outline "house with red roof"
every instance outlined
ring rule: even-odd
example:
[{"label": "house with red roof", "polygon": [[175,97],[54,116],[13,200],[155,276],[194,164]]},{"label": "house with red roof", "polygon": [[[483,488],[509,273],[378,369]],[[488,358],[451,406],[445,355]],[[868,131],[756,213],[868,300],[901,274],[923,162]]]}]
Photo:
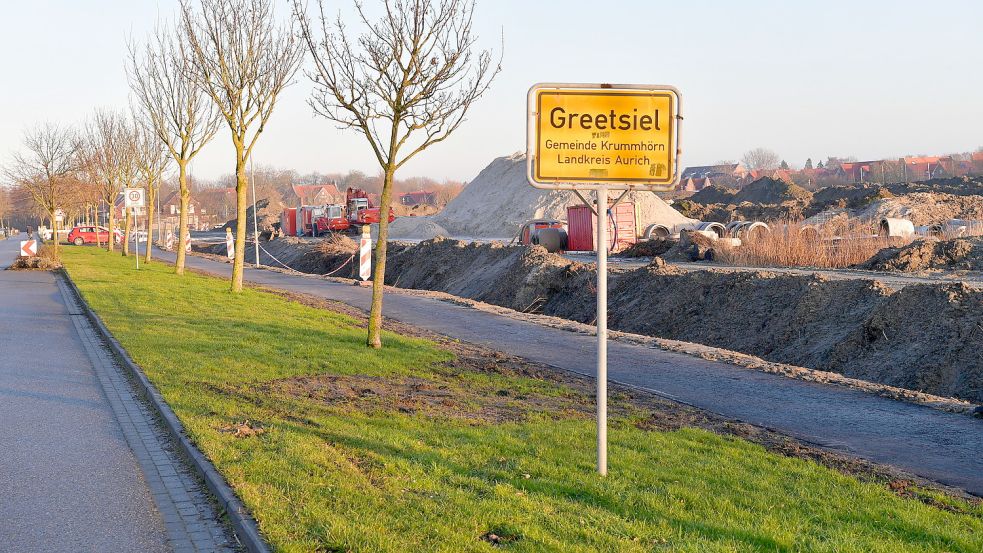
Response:
[{"label": "house with red roof", "polygon": [[300,205],[313,205],[344,204],[345,200],[344,194],[339,190],[336,184],[332,183],[328,184],[296,184],[292,185],[292,191],[297,198]]}]

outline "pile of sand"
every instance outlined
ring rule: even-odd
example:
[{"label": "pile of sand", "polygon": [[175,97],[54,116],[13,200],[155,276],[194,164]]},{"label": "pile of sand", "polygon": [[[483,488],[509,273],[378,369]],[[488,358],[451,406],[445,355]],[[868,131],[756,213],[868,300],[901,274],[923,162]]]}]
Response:
[{"label": "pile of sand", "polygon": [[[542,218],[566,220],[568,206],[582,204],[581,200],[572,192],[535,189],[528,183],[526,175],[526,159],[523,153],[496,159],[473,179],[467,187],[438,214],[430,217],[398,218],[390,227],[390,237],[394,239],[427,239],[439,236],[510,239],[517,234],[522,224],[528,220]],[[652,192],[638,192],[627,195],[626,199],[635,203],[638,229],[643,230],[649,225],[656,223],[675,229],[696,222],[685,217]]]}]

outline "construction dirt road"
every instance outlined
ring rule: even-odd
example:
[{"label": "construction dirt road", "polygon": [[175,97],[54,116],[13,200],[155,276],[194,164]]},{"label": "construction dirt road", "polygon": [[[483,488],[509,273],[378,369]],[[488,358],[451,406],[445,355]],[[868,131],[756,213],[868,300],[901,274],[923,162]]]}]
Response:
[{"label": "construction dirt road", "polygon": [[[766,427],[831,450],[898,467],[916,475],[983,496],[983,420],[882,397],[854,389],[804,381],[615,340],[608,351],[610,379],[735,419]],[[479,310],[441,299],[392,289],[386,299],[385,316],[443,335],[492,348],[589,377],[594,375],[595,338],[589,335],[546,326],[520,318]],[[370,289],[320,278],[252,268],[246,270],[246,281],[259,285],[338,301],[363,309],[369,307]],[[229,276],[230,264],[194,256],[187,258],[189,267],[216,275]],[[158,257],[172,262],[173,254],[158,252]]]}]

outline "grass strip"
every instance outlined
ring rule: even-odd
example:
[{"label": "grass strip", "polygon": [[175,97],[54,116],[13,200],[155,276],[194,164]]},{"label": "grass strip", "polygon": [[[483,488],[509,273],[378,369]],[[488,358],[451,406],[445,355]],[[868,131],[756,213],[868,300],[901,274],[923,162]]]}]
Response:
[{"label": "grass strip", "polygon": [[427,340],[387,334],[383,351],[367,350],[360,322],[346,315],[303,305],[253,288],[233,296],[225,280],[194,274],[176,277],[168,265],[153,263],[136,271],[127,259],[92,248],[65,247],[64,264],[89,303],[168,401],[194,440],[253,512],[264,535],[278,551],[830,551],[983,551],[983,512],[979,506],[946,498],[949,511],[897,496],[881,485],[861,482],[812,462],[775,455],[747,441],[690,428],[668,432],[645,430],[635,423],[645,414],[622,410],[610,429],[610,476],[602,479],[593,473],[594,425],[577,392],[549,379],[510,373],[454,371],[450,352]]}]

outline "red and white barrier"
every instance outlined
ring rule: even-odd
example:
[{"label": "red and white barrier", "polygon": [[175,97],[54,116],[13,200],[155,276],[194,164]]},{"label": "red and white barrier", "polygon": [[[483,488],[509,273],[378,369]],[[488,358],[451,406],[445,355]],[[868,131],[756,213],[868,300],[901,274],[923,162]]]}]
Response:
[{"label": "red and white barrier", "polygon": [[362,234],[360,242],[360,258],[359,275],[362,281],[367,281],[371,275],[371,249],[372,243],[368,225],[363,225],[362,230]]}]

